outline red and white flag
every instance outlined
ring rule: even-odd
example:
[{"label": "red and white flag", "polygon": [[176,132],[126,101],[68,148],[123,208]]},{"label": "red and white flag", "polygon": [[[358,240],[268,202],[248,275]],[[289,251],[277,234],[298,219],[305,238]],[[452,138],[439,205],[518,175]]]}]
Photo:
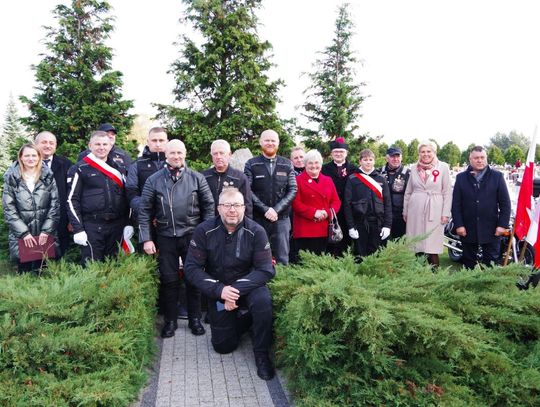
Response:
[{"label": "red and white flag", "polygon": [[540,204],[537,203],[535,208],[529,230],[527,235],[526,240],[530,245],[534,247],[535,258],[534,259],[534,267],[539,269],[540,265],[540,229],[539,225],[540,221]]},{"label": "red and white flag", "polygon": [[536,136],[537,132],[535,127],[535,129],[529,149],[518,197],[516,212],[514,223],[514,233],[518,240],[520,240],[527,236],[531,225],[533,196],[533,187],[534,171],[536,147]]}]

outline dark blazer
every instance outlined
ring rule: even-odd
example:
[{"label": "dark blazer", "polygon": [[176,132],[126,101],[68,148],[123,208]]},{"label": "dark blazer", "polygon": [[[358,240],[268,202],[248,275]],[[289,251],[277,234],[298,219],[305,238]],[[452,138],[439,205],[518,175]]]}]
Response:
[{"label": "dark blazer", "polygon": [[488,167],[484,176],[479,184],[471,173],[472,168],[468,166],[467,170],[457,175],[453,191],[452,212],[453,223],[456,228],[465,226],[467,235],[461,238],[463,242],[484,244],[496,241],[495,231],[498,226],[508,228],[511,208],[511,204],[506,184],[502,173]]},{"label": "dark blazer", "polygon": [[67,180],[68,176],[68,170],[73,164],[70,160],[65,157],[54,154],[51,164],[51,167],[58,191],[58,195],[60,207],[60,215],[58,227],[58,236],[61,241],[63,237],[69,237],[69,233],[67,228],[68,224],[67,205],[67,199],[69,188]]}]

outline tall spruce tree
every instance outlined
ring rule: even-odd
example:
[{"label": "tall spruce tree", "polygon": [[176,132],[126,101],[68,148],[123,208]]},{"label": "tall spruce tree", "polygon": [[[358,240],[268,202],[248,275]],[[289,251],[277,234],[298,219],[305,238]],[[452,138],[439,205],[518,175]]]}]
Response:
[{"label": "tall spruce tree", "polygon": [[192,166],[204,166],[210,161],[209,151],[211,142],[219,138],[229,141],[233,150],[242,147],[248,147],[254,152],[258,150],[258,137],[262,131],[269,128],[277,131],[280,135],[283,153],[291,144],[290,138],[285,132],[275,110],[278,100],[277,93],[282,81],[271,81],[267,74],[272,65],[269,59],[270,43],[259,39],[257,32],[258,21],[255,12],[260,6],[262,0],[214,0],[198,1],[184,0],[186,11],[182,21],[190,24],[202,39],[196,41],[185,35],[180,37],[181,55],[173,64],[169,73],[173,73],[176,83],[174,91],[176,105],[157,105],[159,112],[158,117],[167,127],[171,136],[179,138],[185,142],[188,152],[188,158]]},{"label": "tall spruce tree", "polygon": [[328,151],[328,142],[338,136],[344,137],[354,149],[354,145],[359,146],[368,142],[372,141],[368,135],[357,135],[358,126],[356,122],[360,116],[359,109],[365,98],[361,93],[361,88],[366,84],[362,82],[357,82],[355,78],[356,73],[355,68],[359,62],[351,48],[351,40],[354,26],[350,16],[348,4],[343,4],[338,9],[338,16],[335,23],[334,37],[330,46],[326,47],[314,64],[314,72],[309,74],[311,83],[304,93],[307,97],[306,102],[302,107],[304,111],[303,114],[312,126],[304,129],[305,145],[310,148],[316,148],[325,153]]},{"label": "tall spruce tree", "polygon": [[2,131],[0,138],[0,173],[3,173],[11,163],[16,158],[18,147],[28,141],[28,136],[21,124],[15,101],[11,93],[9,99],[6,109]]},{"label": "tall spruce tree", "polygon": [[117,142],[121,145],[132,124],[134,117],[127,112],[133,105],[132,101],[122,99],[122,73],[111,69],[112,49],[105,44],[113,29],[113,18],[108,15],[111,7],[107,1],[91,0],[72,0],[71,5],[57,5],[53,11],[58,26],[44,26],[46,31],[45,42],[47,51],[38,65],[33,65],[37,84],[33,98],[22,96],[21,101],[27,104],[31,115],[21,120],[35,132],[46,130],[53,132],[57,137],[62,150],[73,156],[86,146],[89,133],[105,122],[112,123],[118,130]]}]

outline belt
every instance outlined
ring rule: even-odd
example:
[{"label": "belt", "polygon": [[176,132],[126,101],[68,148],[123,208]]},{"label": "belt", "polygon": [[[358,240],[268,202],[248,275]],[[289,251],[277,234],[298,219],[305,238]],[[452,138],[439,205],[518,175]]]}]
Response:
[{"label": "belt", "polygon": [[86,221],[96,221],[107,222],[107,223],[116,221],[120,219],[120,217],[115,214],[86,214],[84,215],[83,216],[83,220]]}]

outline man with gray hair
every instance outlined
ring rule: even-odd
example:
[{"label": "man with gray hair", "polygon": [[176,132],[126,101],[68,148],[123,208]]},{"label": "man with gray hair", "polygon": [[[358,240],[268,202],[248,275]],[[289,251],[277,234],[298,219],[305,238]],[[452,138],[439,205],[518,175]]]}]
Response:
[{"label": "man with gray hair", "polygon": [[126,226],[129,212],[125,191],[125,174],[122,167],[118,166],[108,155],[112,146],[106,133],[102,131],[96,131],[91,134],[89,145],[90,153],[69,169],[68,181],[71,185],[67,200],[69,220],[73,227],[74,234],[73,238],[75,243],[81,246],[82,260],[83,264],[90,260],[101,261],[107,256],[117,255],[118,246],[123,236],[129,239],[123,228],[130,229],[131,236],[134,229],[130,226]]},{"label": "man with gray hair", "polygon": [[68,229],[69,221],[68,223],[67,207],[68,185],[67,181],[69,168],[73,165],[71,161],[65,157],[56,154],[57,144],[56,136],[52,132],[46,131],[41,131],[35,138],[35,144],[42,154],[43,160],[43,164],[47,166],[53,172],[53,176],[57,185],[60,208],[60,215],[58,227],[58,237],[60,250],[57,254],[57,258],[62,257],[68,249],[70,242],[70,234]]},{"label": "man with gray hair", "polygon": [[233,168],[229,165],[229,161],[232,155],[230,145],[226,140],[218,139],[211,144],[211,155],[213,164],[212,168],[202,171],[212,192],[215,204],[215,214],[218,215],[218,198],[224,188],[233,187],[238,189],[244,195],[245,209],[245,215],[251,218],[253,217],[252,196],[249,181],[243,172]]},{"label": "man with gray hair", "polygon": [[[203,221],[214,217],[214,203],[211,191],[203,175],[188,168],[185,163],[186,149],[183,142],[175,139],[168,142],[165,148],[166,166],[149,177],[144,185],[139,205],[139,240],[147,254],[153,255],[159,252],[158,257],[162,301],[165,324],[161,333],[162,338],[173,337],[177,328],[179,289],[180,285],[179,268],[179,257],[184,265],[190,240],[195,227]],[[201,302],[199,290],[186,280],[186,288],[189,328],[194,335],[203,335],[205,330],[201,323]],[[152,233],[154,223],[156,227],[155,239]]]},{"label": "man with gray hair", "polygon": [[262,150],[262,154],[247,161],[244,171],[250,183],[253,196],[254,215],[253,219],[265,229],[269,238],[273,256],[277,262],[285,265],[289,264],[289,239],[291,226],[289,215],[289,210],[297,190],[296,178],[293,166],[290,160],[277,155],[279,144],[279,135],[273,130],[266,130],[261,133],[259,141]]}]

